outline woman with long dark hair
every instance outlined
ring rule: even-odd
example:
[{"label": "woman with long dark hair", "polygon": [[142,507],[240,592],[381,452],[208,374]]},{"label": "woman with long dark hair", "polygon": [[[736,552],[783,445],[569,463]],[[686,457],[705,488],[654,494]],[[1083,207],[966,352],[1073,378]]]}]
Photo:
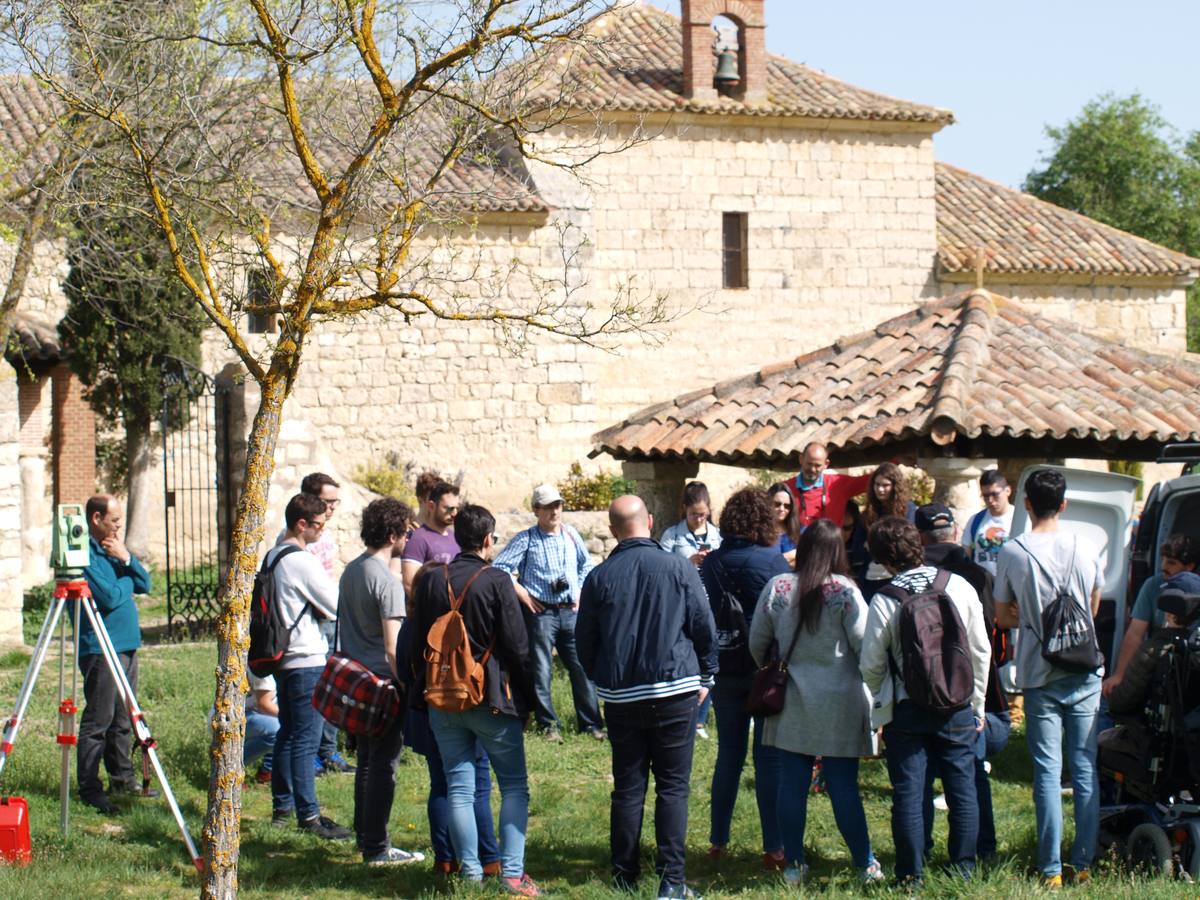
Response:
[{"label": "woman with long dark hair", "polygon": [[792,493],[783,483],[775,483],[767,489],[766,494],[774,514],[775,544],[779,552],[783,554],[789,565],[794,564],[796,548],[800,533],[799,516]]},{"label": "woman with long dark hair", "polygon": [[[719,516],[724,543],[706,557],[699,571],[715,615],[731,596],[740,606],[747,621],[753,624],[759,595],[771,579],[789,568],[775,546],[778,539],[775,515],[768,501],[768,495],[756,488],[743,488],[730,496]],[[718,731],[718,749],[711,790],[710,858],[725,856],[752,721],[744,706],[753,681],[754,664],[745,645],[748,635],[742,634],[742,646],[721,651],[720,670],[710,695],[715,709]],[[775,871],[783,868],[784,854],[776,808],[778,761],[773,750],[762,743],[764,719],[754,718],[753,755],[756,793],[763,839],[764,866]]]},{"label": "woman with long dark hair", "polygon": [[[915,515],[916,505],[911,499],[908,483],[899,467],[892,462],[884,462],[871,473],[867,491],[867,504],[862,516],[863,524],[867,530],[878,521],[889,516],[897,516],[912,521]],[[857,581],[865,597],[872,597],[880,586],[889,582],[892,576],[883,566],[872,559],[866,567],[866,571]]]},{"label": "woman with long dark hair", "polygon": [[815,759],[822,756],[822,767],[836,822],[864,881],[882,881],[882,869],[873,856],[858,781],[859,757],[870,754],[870,700],[857,665],[867,618],[867,607],[857,587],[849,577],[845,547],[839,526],[819,518],[803,532],[797,549],[797,572],[773,578],[763,591],[751,629],[750,650],[760,665],[767,663],[774,645],[781,654],[792,648],[787,660],[789,678],[783,712],[766,720],[763,744],[776,750],[780,768],[778,812],[786,857],[785,880],[790,884],[802,883],[806,871],[804,841],[808,793]]}]

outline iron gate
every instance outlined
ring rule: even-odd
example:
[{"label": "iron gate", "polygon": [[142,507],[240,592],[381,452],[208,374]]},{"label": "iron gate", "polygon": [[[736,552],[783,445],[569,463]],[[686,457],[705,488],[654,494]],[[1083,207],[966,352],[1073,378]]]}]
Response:
[{"label": "iron gate", "polygon": [[166,584],[168,638],[183,634],[193,636],[214,629],[219,612],[219,593],[232,526],[233,502],[229,472],[229,421],[230,389],[185,361],[167,357],[162,366],[163,403],[161,421],[163,449]]}]

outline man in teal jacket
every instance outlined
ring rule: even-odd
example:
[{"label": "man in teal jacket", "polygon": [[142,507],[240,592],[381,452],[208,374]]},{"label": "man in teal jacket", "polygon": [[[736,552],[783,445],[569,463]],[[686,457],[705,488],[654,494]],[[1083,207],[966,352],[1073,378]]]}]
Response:
[{"label": "man in teal jacket", "polygon": [[[101,757],[109,774],[109,793],[142,793],[137,785],[130,760],[132,729],[129,713],[118,692],[117,683],[104,661],[97,635],[85,615],[79,626],[79,664],[84,680],[85,707],[81,718],[77,746],[77,776],[80,799],[109,816],[119,812],[105,793],[99,775]],[[138,676],[137,652],[141,639],[135,593],[148,593],[151,581],[145,567],[130,553],[121,540],[123,513],[121,503],[110,494],[92,496],[85,505],[90,534],[90,564],[83,572],[102,619],[131,687],[136,691]]]}]

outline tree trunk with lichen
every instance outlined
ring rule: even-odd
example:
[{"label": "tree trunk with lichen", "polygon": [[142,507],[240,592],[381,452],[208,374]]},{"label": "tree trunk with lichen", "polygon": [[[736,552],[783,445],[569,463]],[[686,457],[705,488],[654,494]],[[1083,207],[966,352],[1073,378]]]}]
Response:
[{"label": "tree trunk with lichen", "polygon": [[218,626],[218,656],[215,713],[211,721],[211,766],[207,812],[202,836],[204,865],[200,897],[215,900],[229,900],[237,896],[244,738],[245,726],[246,663],[250,594],[258,562],[256,549],[263,536],[267,499],[287,382],[285,376],[273,370],[261,386],[261,399],[249,437],[244,485],[238,504],[230,551],[230,566],[224,582],[224,600]]}]

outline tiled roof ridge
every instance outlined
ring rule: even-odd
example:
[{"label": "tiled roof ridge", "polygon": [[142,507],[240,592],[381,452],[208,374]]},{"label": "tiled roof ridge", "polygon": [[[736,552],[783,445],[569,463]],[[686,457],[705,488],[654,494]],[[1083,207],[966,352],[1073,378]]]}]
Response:
[{"label": "tiled roof ridge", "polygon": [[[1140,270],[1134,260],[1124,260],[1126,268],[1122,274],[1149,275],[1200,273],[1200,259],[1132,233],[1079,212],[1053,203],[943,160],[935,160],[935,177],[944,172],[968,185],[991,189],[1009,201],[1063,222],[1085,224],[1100,231],[1110,241],[1130,241],[1138,248],[1151,255],[1163,255],[1175,265],[1170,269],[1145,270],[1145,263]],[[1068,271],[1089,272],[1104,271],[1104,267],[1091,262],[1074,266],[1056,265],[1005,265],[995,259],[995,255],[1004,251],[987,247],[985,239],[980,241],[989,252],[985,270],[997,273],[1017,273],[1051,271]],[[940,232],[943,223],[939,220],[939,264],[948,272],[968,272],[975,264],[969,260],[961,262],[955,259],[959,254],[942,240]],[[949,200],[939,184],[935,189],[938,200]],[[1042,226],[1034,222],[1027,230],[1032,233]],[[978,215],[974,219],[983,223]]]},{"label": "tiled roof ridge", "polygon": [[970,405],[970,392],[980,365],[986,365],[990,358],[991,324],[998,310],[989,291],[976,290],[969,293],[960,310],[958,328],[944,354],[945,361],[929,418],[931,436],[938,445],[946,445],[953,440],[959,425],[965,425]]},{"label": "tiled roof ridge", "polygon": [[[610,24],[635,32],[641,27],[643,40],[635,44],[646,51],[645,58],[660,81],[647,83],[638,69],[639,78],[615,85],[617,92],[605,98],[594,95],[583,102],[585,107],[640,112],[693,112],[708,115],[737,114],[761,117],[783,117],[936,123],[939,128],[955,121],[951,110],[901,98],[857,86],[780,54],[767,52],[765,61],[768,72],[767,99],[749,103],[727,97],[705,100],[689,98],[682,93],[683,60],[681,55],[682,23],[678,15],[642,3],[628,3],[604,11],[582,25],[582,33],[589,39],[604,40]],[[669,84],[661,79],[668,73],[679,80]],[[797,83],[795,75],[812,83],[806,87]],[[674,37],[680,38],[680,47],[674,46]],[[610,79],[612,72],[599,74]]]}]

